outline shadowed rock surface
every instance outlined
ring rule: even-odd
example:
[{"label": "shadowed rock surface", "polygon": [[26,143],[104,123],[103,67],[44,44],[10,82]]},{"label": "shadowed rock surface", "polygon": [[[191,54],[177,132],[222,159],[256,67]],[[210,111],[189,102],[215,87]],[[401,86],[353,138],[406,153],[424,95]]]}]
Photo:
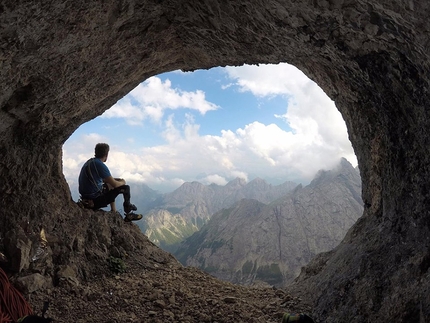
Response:
[{"label": "shadowed rock surface", "polygon": [[[287,62],[296,66],[317,82],[336,103],[346,122],[350,138],[358,158],[363,186],[364,215],[335,250],[320,257],[303,272],[300,283],[293,287],[308,296],[318,320],[334,322],[392,321],[428,321],[430,317],[430,232],[429,131],[430,127],[429,92],[429,4],[427,0],[409,1],[332,1],[216,1],[96,1],[86,0],[46,2],[4,0],[0,5],[0,179],[0,229],[2,244],[11,261],[10,268],[23,274],[31,266],[23,260],[31,247],[29,234],[44,228],[48,236],[56,237],[62,242],[52,246],[51,267],[42,273],[57,280],[60,267],[87,260],[85,273],[79,270],[78,279],[85,280],[98,268],[91,254],[107,257],[114,241],[98,241],[96,230],[112,230],[90,217],[88,226],[96,229],[77,228],[85,214],[73,203],[61,168],[61,149],[64,142],[80,124],[99,115],[147,77],[176,69],[190,70],[215,66]],[[86,247],[87,243],[93,247],[87,258]]]}]

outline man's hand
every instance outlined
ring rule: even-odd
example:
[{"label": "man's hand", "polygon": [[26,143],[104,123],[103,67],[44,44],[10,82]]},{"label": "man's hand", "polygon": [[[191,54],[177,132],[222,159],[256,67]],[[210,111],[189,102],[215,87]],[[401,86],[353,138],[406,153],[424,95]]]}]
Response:
[{"label": "man's hand", "polygon": [[108,177],[103,179],[104,183],[109,184],[107,185],[111,188],[115,188],[126,184],[126,181],[124,179],[118,178],[114,178],[111,176]]}]

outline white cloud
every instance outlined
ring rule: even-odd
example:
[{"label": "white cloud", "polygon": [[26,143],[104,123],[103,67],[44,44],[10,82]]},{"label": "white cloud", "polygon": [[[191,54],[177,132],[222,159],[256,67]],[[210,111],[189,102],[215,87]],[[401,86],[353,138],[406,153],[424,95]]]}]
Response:
[{"label": "white cloud", "polygon": [[217,174],[212,174],[198,180],[200,182],[203,184],[208,185],[213,183],[214,184],[215,184],[223,186],[227,184],[228,182],[224,177]]},{"label": "white cloud", "polygon": [[239,67],[226,67],[225,70],[231,79],[235,80],[241,91],[249,91],[258,96],[283,95],[283,94],[294,95],[299,92],[312,81],[307,77],[298,69],[294,66],[287,64],[280,64],[276,65],[261,65],[257,66],[253,65],[246,65]]},{"label": "white cloud", "polygon": [[[293,65],[284,64],[278,65],[269,65],[234,67],[229,67],[225,69],[230,78],[234,79],[240,91],[248,91],[259,97],[278,95],[284,95],[288,101],[288,109],[285,114],[276,116],[283,119],[293,131],[288,137],[280,136],[282,141],[288,140],[291,144],[289,148],[294,159],[302,159],[306,156],[320,163],[319,166],[323,168],[331,168],[337,161],[339,156],[344,156],[354,165],[358,164],[355,155],[348,137],[345,123],[335,104],[323,91],[319,86]],[[307,171],[301,173],[313,173],[313,166]],[[304,163],[302,168],[306,168],[308,163]]]},{"label": "white cloud", "polygon": [[160,78],[156,77],[151,77],[131,91],[127,96],[120,100],[111,108],[102,115],[103,118],[125,118],[130,125],[141,125],[146,118],[154,122],[160,122],[166,111],[166,110],[187,109],[198,111],[202,115],[209,111],[218,109],[218,106],[206,100],[204,91],[198,90],[189,92],[174,88],[169,80],[162,82]]}]

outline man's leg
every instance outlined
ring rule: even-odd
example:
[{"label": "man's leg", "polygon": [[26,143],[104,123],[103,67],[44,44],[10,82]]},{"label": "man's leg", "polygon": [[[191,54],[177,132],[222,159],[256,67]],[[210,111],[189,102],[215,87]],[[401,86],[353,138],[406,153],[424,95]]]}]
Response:
[{"label": "man's leg", "polygon": [[129,185],[123,185],[110,190],[105,194],[106,198],[109,203],[114,203],[116,198],[119,194],[123,194],[124,200],[123,206],[124,208],[124,212],[127,213],[137,210],[136,206],[130,203],[131,195],[130,193],[130,189]]},{"label": "man's leg", "polygon": [[113,212],[117,212],[116,207],[115,201],[110,203],[111,211]]},{"label": "man's leg", "polygon": [[132,205],[130,201],[131,199],[130,187],[127,185],[123,185],[124,189],[123,195],[124,197],[123,208],[124,206],[124,212],[127,214],[138,209],[137,208],[133,203]]},{"label": "man's leg", "polygon": [[106,207],[108,204],[109,206],[110,201],[107,200],[105,195],[102,195],[93,200],[94,204],[94,205],[93,209],[96,210]]},{"label": "man's leg", "polygon": [[142,214],[138,214],[131,212],[137,210],[136,206],[130,203],[131,196],[130,191],[130,187],[127,185],[123,185],[121,186],[113,189],[108,192],[107,192],[106,196],[107,200],[111,203],[115,203],[115,199],[119,194],[123,194],[124,200],[124,221],[127,222],[136,221],[142,219]]},{"label": "man's leg", "polygon": [[[114,201],[110,203],[111,212],[117,212],[116,207],[115,201]],[[114,188],[108,183],[104,183],[104,185],[106,188],[105,194],[106,193]]]}]

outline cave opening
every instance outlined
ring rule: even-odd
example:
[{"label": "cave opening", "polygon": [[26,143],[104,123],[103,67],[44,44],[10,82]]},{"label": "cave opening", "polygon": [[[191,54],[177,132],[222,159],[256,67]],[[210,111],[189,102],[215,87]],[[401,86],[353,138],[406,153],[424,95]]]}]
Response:
[{"label": "cave opening", "polygon": [[[283,63],[275,65],[267,65],[218,68],[188,72],[175,71],[152,77],[141,83],[102,115],[80,127],[63,146],[63,168],[74,202],[79,200],[77,181],[81,165],[93,155],[93,148],[97,142],[108,142],[111,148],[107,164],[116,177],[125,178],[131,187],[133,201],[144,216],[144,220],[137,223],[144,233],[155,243],[175,255],[179,244],[210,219],[203,210],[201,217],[186,220],[201,224],[187,226],[187,233],[177,232],[168,237],[160,237],[156,230],[166,230],[157,223],[152,227],[148,224],[156,222],[154,211],[155,201],[179,188],[182,184],[196,181],[205,185],[225,185],[237,178],[242,178],[248,183],[258,177],[272,185],[280,185],[290,181],[292,185],[308,185],[321,170],[331,171],[344,157],[357,167],[357,161],[348,137],[345,123],[335,104],[318,85],[292,65]],[[353,221],[343,219],[331,220],[322,223],[321,233],[310,233],[322,237],[307,255],[298,254],[293,256],[301,267],[316,253],[329,250],[340,242],[347,230],[362,213],[360,188],[354,194],[359,196],[345,211],[340,208],[336,212],[345,212],[345,218],[351,217]],[[182,207],[165,206],[170,213],[174,208],[179,215]],[[295,277],[298,273],[295,267],[287,277]],[[341,233],[335,237],[331,234],[333,230]],[[273,201],[263,199],[265,204]],[[322,210],[323,216],[329,211]],[[222,205],[229,208],[233,205]]]}]

